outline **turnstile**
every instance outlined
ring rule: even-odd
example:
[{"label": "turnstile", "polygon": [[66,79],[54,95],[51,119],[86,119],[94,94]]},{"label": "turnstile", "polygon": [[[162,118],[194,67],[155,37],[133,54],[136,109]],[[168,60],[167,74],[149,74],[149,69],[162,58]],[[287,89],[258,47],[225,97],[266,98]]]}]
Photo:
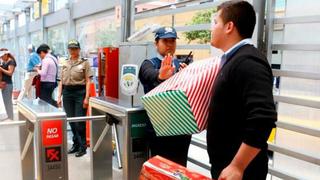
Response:
[{"label": "turnstile", "polygon": [[[117,121],[105,122],[107,121],[90,121],[91,125],[91,139],[90,143],[91,149],[91,178],[95,180],[106,179],[112,179],[113,171],[112,165],[113,157],[112,139],[114,139],[119,146],[117,154],[118,161],[116,162],[121,172],[121,179],[126,180],[133,180],[138,179],[141,168],[143,164],[148,158],[148,151],[145,136],[145,131],[147,115],[145,111],[142,107],[132,107],[131,103],[107,97],[98,97],[94,98],[90,98],[89,104],[90,104],[92,115],[106,115],[107,119],[113,118]],[[107,127],[112,126],[113,133]]]},{"label": "turnstile", "polygon": [[33,179],[42,180],[68,180],[67,152],[66,147],[67,142],[66,131],[66,113],[41,100],[27,100],[25,99],[18,102],[18,113],[20,122],[26,120],[26,127],[24,126],[20,127],[20,138],[21,160],[22,176],[23,180],[29,180]]}]

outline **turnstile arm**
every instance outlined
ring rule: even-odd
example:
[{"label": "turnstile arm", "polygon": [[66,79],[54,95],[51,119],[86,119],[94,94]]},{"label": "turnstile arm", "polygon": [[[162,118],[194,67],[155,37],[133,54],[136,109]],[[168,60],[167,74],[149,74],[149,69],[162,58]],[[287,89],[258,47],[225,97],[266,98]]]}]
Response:
[{"label": "turnstile arm", "polygon": [[107,133],[110,127],[110,126],[107,122],[106,125],[103,130],[96,143],[93,149],[93,152],[96,152],[100,146],[102,142],[103,139]]},{"label": "turnstile arm", "polygon": [[33,132],[29,132],[28,136],[25,143],[21,156],[21,160],[23,160],[24,159],[29,148],[31,143],[32,143],[32,141],[34,133]]}]

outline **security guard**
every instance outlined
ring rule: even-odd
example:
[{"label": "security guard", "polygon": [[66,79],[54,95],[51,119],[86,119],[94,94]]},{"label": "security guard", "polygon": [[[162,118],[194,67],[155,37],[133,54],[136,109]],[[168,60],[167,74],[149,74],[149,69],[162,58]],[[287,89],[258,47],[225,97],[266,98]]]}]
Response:
[{"label": "security guard", "polygon": [[[63,106],[65,110],[68,118],[69,117],[85,116],[88,104],[89,98],[89,91],[91,79],[93,75],[89,62],[82,58],[80,58],[80,43],[76,40],[72,40],[68,42],[68,48],[70,57],[63,66],[61,72],[58,95],[58,104],[61,108],[61,95],[63,98]],[[86,122],[71,122],[70,125],[72,130],[73,136],[73,144],[72,148],[67,152],[70,154],[74,152],[76,157],[80,157],[86,154]]]},{"label": "security guard", "polygon": [[[184,63],[180,63],[177,59],[172,56],[175,52],[176,48],[176,44],[177,34],[174,28],[168,27],[162,27],[157,30],[155,34],[155,44],[158,53],[157,56],[151,59],[144,60],[141,66],[139,73],[139,78],[144,88],[144,92],[147,93],[164,81],[170,77],[181,68],[188,66]],[[151,152],[151,156],[159,155],[166,158],[171,160],[179,164],[186,166],[187,160],[188,151],[191,139],[190,135],[175,136],[161,137],[157,137],[150,121],[147,121],[147,130],[149,145]]]}]

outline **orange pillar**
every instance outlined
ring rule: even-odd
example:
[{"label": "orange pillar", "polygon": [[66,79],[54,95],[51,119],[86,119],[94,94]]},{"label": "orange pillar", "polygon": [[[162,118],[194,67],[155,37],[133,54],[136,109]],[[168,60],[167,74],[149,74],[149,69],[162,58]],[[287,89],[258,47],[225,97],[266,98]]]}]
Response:
[{"label": "orange pillar", "polygon": [[[90,122],[88,121],[86,121],[86,139],[87,147],[91,146],[90,145]],[[92,82],[90,85],[90,89],[89,96],[92,97],[96,97],[96,93],[95,84]],[[91,115],[90,108],[88,108],[87,111],[87,116],[90,116]]]}]

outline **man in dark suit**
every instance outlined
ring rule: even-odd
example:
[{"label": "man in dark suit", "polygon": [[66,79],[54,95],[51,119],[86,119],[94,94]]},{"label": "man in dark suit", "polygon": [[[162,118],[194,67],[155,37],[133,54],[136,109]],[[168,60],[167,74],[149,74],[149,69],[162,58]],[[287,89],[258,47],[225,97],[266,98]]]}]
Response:
[{"label": "man in dark suit", "polygon": [[255,12],[251,4],[245,1],[230,1],[222,4],[218,7],[218,12],[214,19],[214,24],[212,28],[212,32],[211,45],[222,50],[224,53],[221,59],[220,71],[214,84],[214,90],[211,102],[210,111],[208,122],[207,135],[208,152],[210,160],[212,178],[220,180],[238,180],[242,179],[255,180],[265,180],[268,172],[267,140],[277,118],[272,92],[273,86],[273,78],[272,71],[266,57],[261,54],[250,42],[254,29],[256,21]]}]

